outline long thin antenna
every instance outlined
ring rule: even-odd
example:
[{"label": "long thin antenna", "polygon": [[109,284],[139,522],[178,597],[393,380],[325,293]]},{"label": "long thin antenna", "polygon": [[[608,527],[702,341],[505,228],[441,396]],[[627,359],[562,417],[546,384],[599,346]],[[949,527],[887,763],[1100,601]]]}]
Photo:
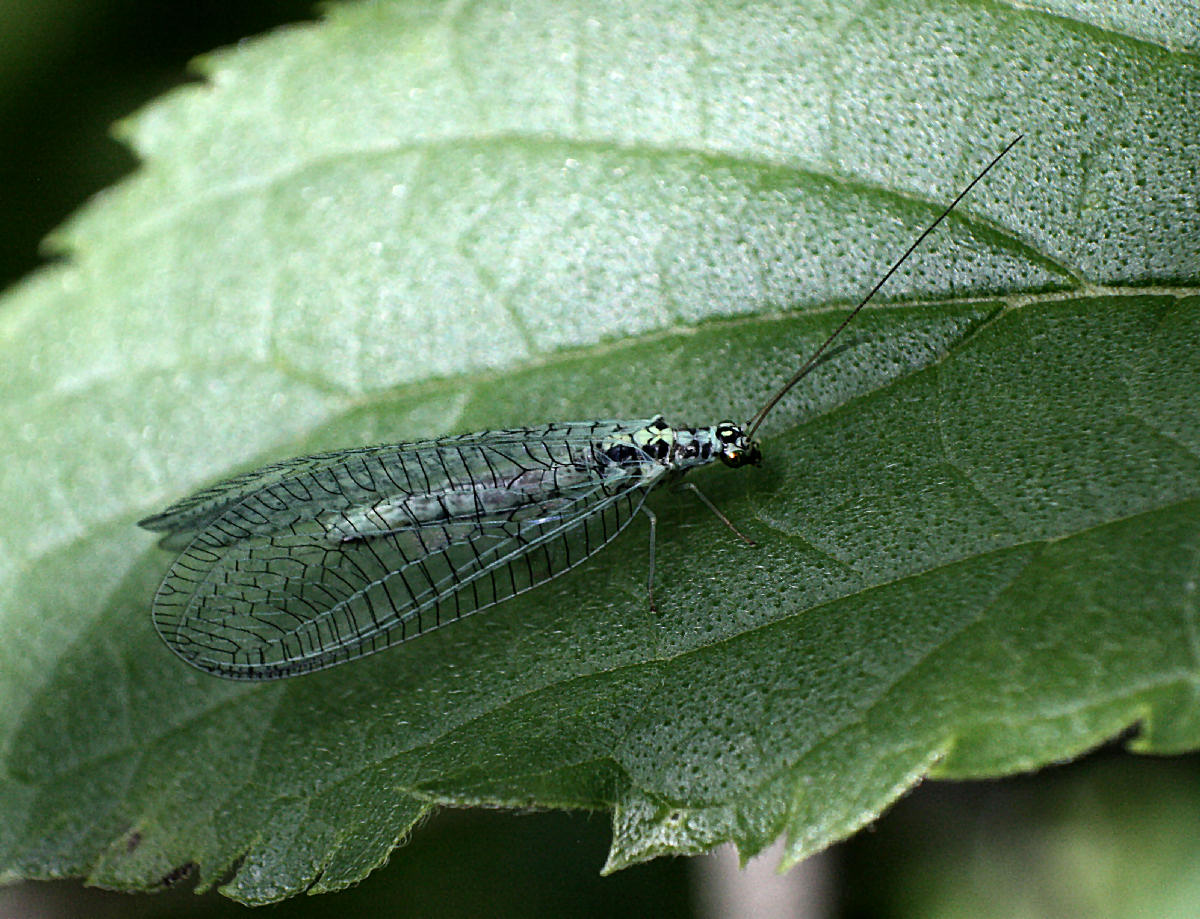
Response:
[{"label": "long thin antenna", "polygon": [[905,252],[889,269],[870,291],[811,355],[792,378],[772,396],[747,425],[746,436],[753,436],[768,414],[783,397],[812,370],[828,347],[848,325],[918,247],[973,188],[1025,135],[1021,134],[1016,137],[979,172],[975,177],[925,230],[920,235]]}]

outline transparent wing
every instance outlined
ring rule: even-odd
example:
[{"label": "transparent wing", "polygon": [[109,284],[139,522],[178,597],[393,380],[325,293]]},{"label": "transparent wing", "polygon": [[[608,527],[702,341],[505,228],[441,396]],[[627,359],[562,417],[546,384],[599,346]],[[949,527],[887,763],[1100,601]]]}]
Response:
[{"label": "transparent wing", "polygon": [[159,544],[166,548],[182,549],[201,531],[230,508],[262,489],[287,479],[334,468],[351,455],[367,456],[395,449],[395,447],[377,447],[303,456],[282,461],[224,480],[197,492],[173,504],[160,513],[149,516],[137,522],[140,527],[165,534]]},{"label": "transparent wing", "polygon": [[215,517],[209,505],[199,515],[206,523],[173,565],[155,597],[153,616],[161,636],[178,654],[200,669],[236,679],[270,679],[323,668],[388,647],[532,588],[589,557],[623,530],[667,469],[647,458],[645,463],[613,463],[597,448],[607,435],[637,428],[642,421],[552,426],[303,458],[289,474],[280,463],[238,480],[217,498],[219,485],[151,520],[189,514],[207,502],[224,501]]},{"label": "transparent wing", "polygon": [[[383,489],[419,491],[437,487],[438,468],[411,467],[417,477],[409,478],[410,469],[396,461],[397,454],[448,447],[470,448],[482,444],[516,446],[529,441],[537,443],[555,439],[581,448],[596,438],[626,434],[646,426],[651,419],[556,423],[543,426],[458,435],[434,440],[354,448],[290,458],[224,480],[199,491],[138,522],[139,527],[165,534],[159,544],[167,549],[181,549],[230,508],[263,489],[290,480],[303,486],[308,475],[317,486],[313,500],[319,504],[331,498],[350,503],[369,500]],[[299,493],[284,495],[289,510],[280,514],[283,523],[304,511]],[[320,483],[335,478],[336,495],[325,495]],[[378,482],[372,472],[380,470],[376,463],[386,464],[388,472]],[[367,473],[361,484],[349,474],[353,469]]]}]

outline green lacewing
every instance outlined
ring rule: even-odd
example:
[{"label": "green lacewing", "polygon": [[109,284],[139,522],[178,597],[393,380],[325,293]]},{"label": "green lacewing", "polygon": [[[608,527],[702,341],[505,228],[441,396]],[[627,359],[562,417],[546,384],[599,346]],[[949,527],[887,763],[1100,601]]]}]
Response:
[{"label": "green lacewing", "polygon": [[[654,516],[643,502],[660,484],[679,480],[689,469],[718,461],[735,468],[762,462],[756,431],[775,405],[825,357],[830,345],[930,233],[1021,138],[1016,137],[975,176],[800,367],[743,426],[727,420],[708,426],[671,426],[662,417],[562,423],[336,451],[284,460],[210,486],[139,522],[141,527],[164,534],[160,545],[180,551],[153,599],[152,620],[165,643],[186,662],[216,676],[244,680],[269,680],[319,670],[390,647],[530,590],[589,558],[616,537],[641,510],[651,519],[650,596],[653,605]],[[692,486],[721,519],[734,526]]]}]

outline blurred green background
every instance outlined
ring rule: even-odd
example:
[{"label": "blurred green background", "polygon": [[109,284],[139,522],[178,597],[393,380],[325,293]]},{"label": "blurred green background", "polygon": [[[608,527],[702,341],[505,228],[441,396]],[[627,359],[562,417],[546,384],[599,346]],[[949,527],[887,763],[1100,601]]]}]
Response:
[{"label": "blurred green background", "polygon": [[[411,842],[393,853],[390,863],[356,887],[337,894],[297,898],[260,910],[271,917],[367,916],[412,917],[656,917],[740,917],[804,919],[920,917],[927,919],[1023,917],[1030,919],[1184,919],[1200,913],[1200,764],[1195,757],[1168,759],[1134,757],[1113,748],[1067,766],[997,782],[927,783],[906,797],[873,826],[780,878],[769,854],[739,878],[729,852],[694,859],[662,859],[603,878],[599,874],[610,834],[606,814],[442,812],[418,830]],[[0,890],[0,916],[10,919],[88,916],[92,919],[243,916],[253,911],[210,892],[197,898],[188,882],[156,895],[129,895],[84,888],[77,882],[27,883]]]},{"label": "blurred green background", "polygon": [[[738,898],[774,891],[782,915],[858,917],[1192,917],[1200,913],[1200,757],[1157,759],[1130,756],[1113,747],[1074,764],[999,782],[927,783],[899,803],[874,826],[782,880],[761,873],[742,878],[749,890],[730,889],[729,858],[663,859],[603,879],[599,874],[610,835],[607,815],[447,812],[433,818],[368,881],[342,894],[293,900],[265,910],[277,917],[384,913],[390,916],[655,916],[768,915],[766,904],[739,913]],[[186,64],[193,56],[291,22],[314,18],[307,0],[207,0],[171,5],[141,0],[0,0],[5,39],[0,46],[0,280],[5,288],[41,263],[39,241],[89,197],[137,167],[133,156],[109,134],[109,125],[168,89],[191,79]],[[83,888],[78,882],[26,883],[0,889],[0,917],[225,916],[249,911],[214,894],[195,898],[187,881],[158,896],[131,896]]]}]

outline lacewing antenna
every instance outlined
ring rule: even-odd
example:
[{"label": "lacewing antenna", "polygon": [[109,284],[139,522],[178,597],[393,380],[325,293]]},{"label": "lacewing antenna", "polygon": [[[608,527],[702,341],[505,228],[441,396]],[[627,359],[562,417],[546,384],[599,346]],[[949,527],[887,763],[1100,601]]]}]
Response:
[{"label": "lacewing antenna", "polygon": [[769,413],[786,394],[812,371],[828,348],[891,277],[933,231],[954,209],[972,189],[1025,135],[1019,134],[979,172],[941,213],[920,235],[837,327],[809,357],[791,379],[779,389],[753,417],[746,427],[746,437],[752,437]]}]

